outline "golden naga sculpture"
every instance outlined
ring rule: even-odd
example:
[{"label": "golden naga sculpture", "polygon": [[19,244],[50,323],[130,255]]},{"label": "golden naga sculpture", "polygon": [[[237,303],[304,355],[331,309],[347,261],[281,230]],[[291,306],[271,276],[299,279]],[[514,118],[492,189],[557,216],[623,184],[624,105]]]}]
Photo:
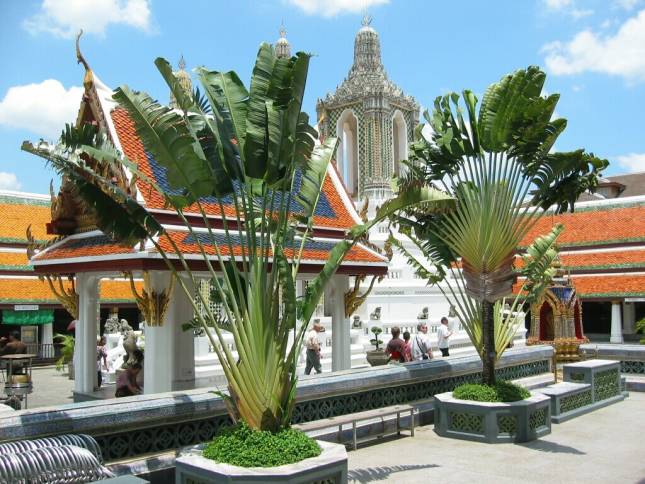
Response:
[{"label": "golden naga sculpture", "polygon": [[167,311],[174,285],[174,277],[171,276],[170,282],[168,288],[158,292],[153,289],[148,271],[143,271],[143,281],[144,279],[143,289],[141,295],[137,290],[134,281],[132,273],[125,273],[130,281],[131,291],[136,301],[137,306],[144,318],[147,326],[162,326]]},{"label": "golden naga sculpture", "polygon": [[371,292],[376,282],[380,282],[384,277],[383,275],[374,275],[371,280],[369,287],[363,294],[359,294],[361,283],[366,279],[366,275],[355,276],[354,287],[344,294],[345,311],[345,316],[350,317],[364,302]]},{"label": "golden naga sculpture", "polygon": [[47,274],[38,276],[41,281],[46,280],[52,292],[67,312],[76,320],[79,316],[79,296],[76,291],[75,284],[73,276],[69,276],[68,279],[69,284],[67,288],[63,282],[63,277],[59,275]]}]

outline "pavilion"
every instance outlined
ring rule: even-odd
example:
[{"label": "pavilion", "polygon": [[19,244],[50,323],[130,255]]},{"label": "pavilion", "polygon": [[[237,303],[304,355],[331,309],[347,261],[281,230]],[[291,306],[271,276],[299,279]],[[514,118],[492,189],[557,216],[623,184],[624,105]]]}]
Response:
[{"label": "pavilion", "polygon": [[[96,358],[97,318],[99,307],[99,287],[101,279],[118,276],[127,271],[140,277],[146,272],[152,289],[159,292],[169,290],[171,274],[161,256],[151,244],[124,245],[111,239],[93,226],[91,211],[74,196],[73,189],[64,180],[56,202],[57,211],[49,224],[51,231],[60,236],[30,259],[36,274],[74,275],[79,301],[79,322],[76,326],[75,375],[75,393],[78,398],[93,391],[96,385]],[[182,325],[193,317],[191,304],[178,284],[173,287],[163,325],[147,326],[145,332],[145,394],[190,388],[195,379],[193,331],[182,331]],[[112,100],[113,91],[98,79],[78,50],[78,59],[85,67],[84,92],[77,120],[77,126],[89,123],[104,131],[117,149],[138,164],[138,168],[162,187],[168,188],[166,172],[144,148],[129,115]],[[307,273],[319,272],[336,243],[344,238],[348,229],[361,220],[334,166],[330,165],[314,218],[313,238],[306,244],[300,270],[302,280],[297,281],[299,291],[303,292]],[[329,285],[324,297],[326,309],[332,320],[332,369],[337,370],[350,369],[350,325],[344,301],[349,289],[349,276],[381,275],[387,272],[388,259],[365,244],[355,244]],[[133,193],[166,229],[169,236],[179,245],[193,272],[208,274],[196,243],[177,215],[166,208],[161,197],[139,178],[133,185],[131,173],[125,171],[115,174],[116,180]],[[215,203],[203,200],[212,226],[221,227],[221,218],[233,214],[231,201],[224,205],[224,213],[220,212]],[[233,255],[224,249],[223,255],[230,258],[241,255],[240,245],[233,247]],[[201,220],[197,212],[190,213],[190,208],[183,212],[190,221]],[[180,78],[186,75],[175,73]]]}]

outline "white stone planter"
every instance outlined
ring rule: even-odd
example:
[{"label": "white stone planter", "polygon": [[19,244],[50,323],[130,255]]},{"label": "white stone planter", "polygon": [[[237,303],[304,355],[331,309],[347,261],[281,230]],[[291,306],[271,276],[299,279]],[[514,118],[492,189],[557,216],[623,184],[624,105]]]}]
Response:
[{"label": "white stone planter", "polygon": [[527,442],[549,434],[551,430],[550,398],[545,395],[534,393],[527,399],[521,401],[505,403],[468,401],[453,398],[452,392],[434,395],[434,431],[441,436],[490,443]]},{"label": "white stone planter", "polygon": [[260,467],[246,468],[220,463],[202,457],[201,452],[205,444],[184,448],[176,459],[175,484],[245,483],[285,483],[289,484],[319,482],[328,482],[336,484],[347,484],[347,453],[344,445],[335,444],[322,441],[317,441],[322,450],[321,454],[317,457],[310,458],[296,463],[275,467],[264,468]]}]

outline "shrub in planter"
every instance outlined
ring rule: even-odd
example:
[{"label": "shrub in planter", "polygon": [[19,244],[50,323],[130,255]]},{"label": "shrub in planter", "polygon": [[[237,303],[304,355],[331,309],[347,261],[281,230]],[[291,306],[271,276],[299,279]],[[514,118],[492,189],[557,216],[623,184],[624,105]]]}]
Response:
[{"label": "shrub in planter", "polygon": [[260,431],[251,429],[243,422],[235,426],[226,429],[209,443],[203,451],[203,456],[221,463],[226,463],[242,467],[269,467],[295,463],[308,458],[320,455],[321,450],[318,444],[299,430],[288,428],[275,433],[267,431]]},{"label": "shrub in planter", "polygon": [[452,395],[455,399],[485,402],[511,402],[523,400],[530,397],[530,392],[524,388],[509,382],[503,381],[497,381],[493,386],[478,384],[464,384],[455,388]]},{"label": "shrub in planter", "polygon": [[384,342],[378,337],[382,332],[382,328],[375,326],[370,329],[374,336],[370,341],[371,344],[375,346],[374,350],[367,351],[366,356],[367,361],[369,362],[371,366],[379,366],[384,365],[388,363],[390,359],[389,355],[383,350],[385,349],[379,347]]}]

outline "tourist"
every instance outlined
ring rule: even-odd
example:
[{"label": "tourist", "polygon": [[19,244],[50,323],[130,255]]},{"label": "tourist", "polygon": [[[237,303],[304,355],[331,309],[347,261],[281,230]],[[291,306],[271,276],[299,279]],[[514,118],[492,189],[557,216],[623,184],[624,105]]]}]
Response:
[{"label": "tourist", "polygon": [[315,323],[312,328],[307,334],[305,342],[306,346],[306,360],[305,375],[309,375],[313,367],[318,375],[322,370],[320,361],[321,357],[321,346],[318,338],[318,334],[322,329],[322,325]]},{"label": "tourist", "polygon": [[390,357],[389,362],[402,363],[405,361],[404,358],[405,342],[400,338],[400,328],[395,326],[396,327],[392,327],[391,332],[392,337],[388,343],[385,350]]},{"label": "tourist", "polygon": [[406,330],[403,334],[404,344],[404,362],[408,362],[412,361],[412,351],[410,339],[410,332]]},{"label": "tourist", "polygon": [[142,389],[137,382],[137,378],[142,368],[141,363],[135,363],[120,374],[117,379],[115,397],[117,398],[138,395],[142,393]]},{"label": "tourist", "polygon": [[27,353],[27,348],[25,344],[21,341],[19,331],[14,330],[10,332],[8,339],[2,338],[5,343],[0,345],[0,355],[25,354]]},{"label": "tourist", "polygon": [[454,332],[450,331],[448,325],[449,325],[447,317],[441,317],[441,324],[438,330],[438,346],[442,354],[442,357],[449,357],[449,338]]},{"label": "tourist", "polygon": [[107,357],[106,340],[105,336],[101,336],[98,340],[97,345],[97,388],[100,389],[102,384],[102,370],[103,368],[107,370]]},{"label": "tourist", "polygon": [[419,361],[433,358],[429,337],[427,336],[428,328],[426,323],[419,323],[417,326],[417,332],[412,343],[412,361]]}]

